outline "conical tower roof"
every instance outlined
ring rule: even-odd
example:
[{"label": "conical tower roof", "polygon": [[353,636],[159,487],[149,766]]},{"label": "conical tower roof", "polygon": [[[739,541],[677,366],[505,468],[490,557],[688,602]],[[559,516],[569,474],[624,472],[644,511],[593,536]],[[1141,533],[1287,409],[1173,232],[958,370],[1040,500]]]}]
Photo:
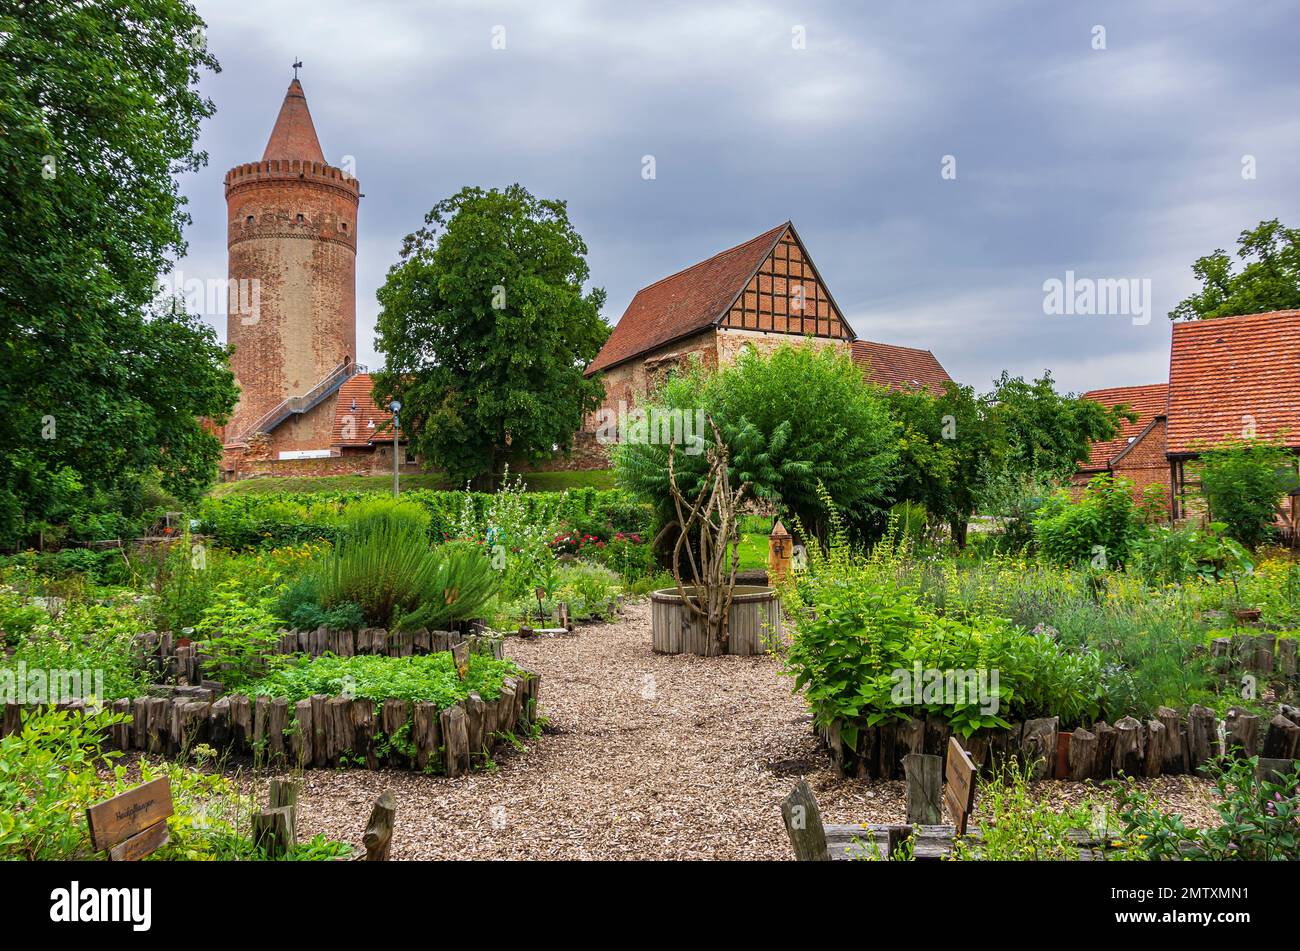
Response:
[{"label": "conical tower roof", "polygon": [[294,78],[289,85],[282,106],[262,157],[263,161],[276,159],[299,160],[326,164],[325,158],[312,120],[303,89],[298,79]]}]

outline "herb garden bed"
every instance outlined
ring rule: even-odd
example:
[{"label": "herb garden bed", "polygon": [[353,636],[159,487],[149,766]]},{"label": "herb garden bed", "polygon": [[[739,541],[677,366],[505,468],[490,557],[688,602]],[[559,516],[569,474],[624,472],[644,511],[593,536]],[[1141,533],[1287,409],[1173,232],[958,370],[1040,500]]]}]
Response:
[{"label": "herb garden bed", "polygon": [[[112,749],[148,752],[170,758],[187,756],[202,743],[222,754],[252,757],[258,764],[309,767],[363,766],[374,770],[385,766],[459,775],[484,762],[508,734],[529,733],[535,724],[540,677],[527,672],[503,677],[496,695],[486,699],[472,689],[464,699],[448,704],[391,697],[383,700],[345,695],[314,694],[304,697],[234,694],[214,698],[209,689],[193,687],[173,689],[168,695],[115,700],[108,707],[129,718],[112,726],[104,744]],[[4,709],[2,735],[19,732],[26,714],[40,707],[8,702]],[[84,704],[76,700],[60,707],[84,712]]]}]

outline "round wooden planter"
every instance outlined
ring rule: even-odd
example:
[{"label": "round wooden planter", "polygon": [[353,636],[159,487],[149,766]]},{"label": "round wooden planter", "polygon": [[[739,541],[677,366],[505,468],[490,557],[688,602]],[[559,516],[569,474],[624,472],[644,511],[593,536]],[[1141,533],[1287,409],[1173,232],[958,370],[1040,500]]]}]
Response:
[{"label": "round wooden planter", "polygon": [[[726,653],[736,655],[757,655],[765,653],[770,645],[782,643],[781,615],[777,594],[771,587],[736,585],[729,615],[729,638]],[[722,653],[705,629],[702,618],[694,615],[684,603],[676,588],[657,590],[651,594],[652,610],[651,629],[653,650],[662,653],[688,653],[712,657]],[[695,590],[689,586],[686,591],[693,595]]]}]

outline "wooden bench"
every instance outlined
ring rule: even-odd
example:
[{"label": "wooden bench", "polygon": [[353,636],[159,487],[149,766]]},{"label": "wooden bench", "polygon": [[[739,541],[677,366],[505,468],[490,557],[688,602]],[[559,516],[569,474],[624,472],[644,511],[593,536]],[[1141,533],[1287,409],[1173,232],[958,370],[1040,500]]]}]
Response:
[{"label": "wooden bench", "polygon": [[110,861],[139,861],[168,842],[167,818],[174,814],[174,805],[168,777],[162,777],[87,808],[86,813],[93,851],[106,852]]}]

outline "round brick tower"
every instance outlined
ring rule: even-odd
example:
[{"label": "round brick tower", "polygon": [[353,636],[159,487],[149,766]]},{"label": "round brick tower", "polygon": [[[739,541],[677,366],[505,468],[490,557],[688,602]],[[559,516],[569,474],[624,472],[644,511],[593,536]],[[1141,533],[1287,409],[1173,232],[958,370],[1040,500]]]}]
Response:
[{"label": "round brick tower", "polygon": [[[241,399],[225,432],[227,445],[243,443],[255,431],[270,431],[272,445],[279,449],[317,449],[329,447],[333,398],[320,399],[341,368],[356,355],[355,302],[356,229],[360,194],[358,179],[326,163],[300,82],[295,78],[289,87],[261,161],[235,167],[224,176],[228,213],[228,341],[235,349],[230,363],[241,389]],[[297,410],[284,416],[285,400]]]}]

